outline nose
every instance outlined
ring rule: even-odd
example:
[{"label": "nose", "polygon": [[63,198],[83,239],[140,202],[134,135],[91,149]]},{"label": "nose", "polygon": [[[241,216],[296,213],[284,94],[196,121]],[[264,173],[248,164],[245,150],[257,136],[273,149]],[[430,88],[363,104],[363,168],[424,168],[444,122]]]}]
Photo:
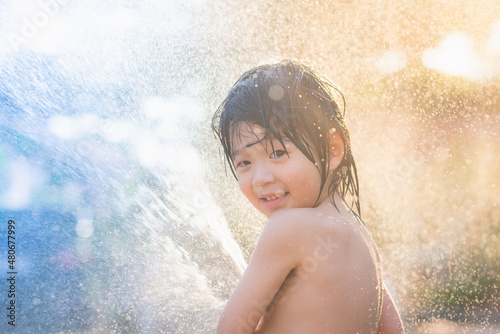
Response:
[{"label": "nose", "polygon": [[275,181],[274,175],[270,169],[263,165],[259,165],[261,166],[255,166],[253,175],[252,184],[253,187],[255,191],[259,191],[263,189],[261,188],[267,184],[271,183]]}]

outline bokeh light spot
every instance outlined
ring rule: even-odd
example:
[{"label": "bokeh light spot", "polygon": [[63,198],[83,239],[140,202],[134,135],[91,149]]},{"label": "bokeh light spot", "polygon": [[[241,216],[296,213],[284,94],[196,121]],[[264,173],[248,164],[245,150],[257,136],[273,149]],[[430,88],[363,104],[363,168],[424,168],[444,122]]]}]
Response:
[{"label": "bokeh light spot", "polygon": [[92,221],[88,219],[80,219],[77,224],[76,226],[76,230],[78,235],[83,238],[87,238],[91,236],[92,236],[94,230]]},{"label": "bokeh light spot", "polygon": [[274,85],[270,87],[269,92],[269,96],[272,100],[277,101],[283,99],[284,95],[284,91],[282,87],[278,85]]}]

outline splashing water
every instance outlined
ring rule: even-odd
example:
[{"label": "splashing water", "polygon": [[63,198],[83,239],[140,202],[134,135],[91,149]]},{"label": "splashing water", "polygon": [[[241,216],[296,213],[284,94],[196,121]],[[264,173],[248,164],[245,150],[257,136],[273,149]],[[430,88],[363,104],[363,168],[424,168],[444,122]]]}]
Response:
[{"label": "splashing water", "polygon": [[[165,80],[173,80],[165,85],[148,82],[147,71],[156,60],[148,54],[157,38],[176,38],[185,33],[187,23],[158,3],[114,7],[114,2],[87,4],[41,1],[22,4],[14,2],[4,6],[25,24],[19,28],[15,19],[3,21],[10,51],[3,54],[0,62],[1,118],[0,167],[2,171],[1,214],[3,240],[7,238],[7,220],[14,220],[16,225],[16,261],[11,269],[2,261],[2,273],[17,271],[17,329],[25,333],[95,330],[107,332],[154,332],[179,333],[212,332],[224,302],[246,266],[241,251],[231,235],[221,211],[214,202],[204,176],[206,166],[203,162],[192,138],[207,112],[201,101],[196,77],[174,78],[167,67]],[[156,6],[161,6],[164,14],[168,12],[172,30],[159,30],[153,21],[140,33],[135,30]],[[185,80],[192,80],[188,94],[174,88]],[[14,328],[2,321],[2,332]],[[188,44],[177,46],[190,52]],[[7,259],[7,252],[2,248],[2,259]]]},{"label": "splashing water", "polygon": [[[347,114],[360,180],[363,217],[383,254],[386,283],[392,287],[410,333],[449,333],[459,330],[457,322],[471,323],[469,329],[494,328],[500,323],[498,264],[500,152],[498,141],[500,64],[499,3],[492,0],[443,2],[355,0],[329,1],[305,1],[289,6],[282,2],[202,0],[179,1],[135,0],[77,1],[54,0],[8,1],[0,3],[0,282],[0,307],[4,311],[12,298],[8,297],[8,220],[16,221],[16,332],[29,333],[133,332],[212,333],[225,300],[241,275],[263,221],[236,195],[234,182],[223,174],[216,142],[209,133],[209,115],[239,74],[255,65],[288,57],[307,61],[345,88]],[[0,332],[11,330],[3,311]]]}]

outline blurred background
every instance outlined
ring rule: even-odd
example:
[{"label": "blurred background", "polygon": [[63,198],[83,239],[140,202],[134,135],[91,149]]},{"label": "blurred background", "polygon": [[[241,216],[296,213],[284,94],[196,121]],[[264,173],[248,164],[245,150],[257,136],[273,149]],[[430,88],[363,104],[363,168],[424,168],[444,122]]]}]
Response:
[{"label": "blurred background", "polygon": [[384,279],[395,298],[409,333],[500,333],[500,157],[500,3],[495,0],[464,1],[303,1],[293,4],[283,1],[160,0],[128,1],[5,0],[0,2],[0,239],[0,301],[4,310],[8,304],[8,219],[16,221],[16,327],[9,326],[4,313],[0,331],[24,333],[213,333],[220,311],[243,270],[266,220],[245,201],[227,168],[209,125],[212,114],[241,73],[256,65],[291,57],[307,62],[338,85],[346,97],[346,118],[360,177],[361,215],[379,245],[384,267]]}]

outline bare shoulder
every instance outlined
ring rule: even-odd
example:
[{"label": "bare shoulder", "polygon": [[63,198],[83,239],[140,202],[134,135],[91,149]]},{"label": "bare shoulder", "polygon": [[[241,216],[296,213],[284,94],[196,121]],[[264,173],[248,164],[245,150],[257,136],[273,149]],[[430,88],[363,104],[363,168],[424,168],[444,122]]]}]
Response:
[{"label": "bare shoulder", "polygon": [[317,224],[320,220],[318,216],[315,216],[315,210],[310,208],[292,208],[282,210],[273,215],[269,220],[265,228],[270,232],[278,232],[282,235],[292,236],[296,234],[303,235],[318,228]]},{"label": "bare shoulder", "polygon": [[268,224],[282,229],[299,230],[303,233],[307,231],[310,231],[314,233],[323,231],[324,230],[337,230],[337,232],[341,232],[344,228],[347,225],[355,220],[354,216],[352,217],[344,217],[334,211],[327,214],[315,208],[292,208],[290,209],[281,210],[271,217]]},{"label": "bare shoulder", "polygon": [[294,208],[290,209],[282,210],[271,217],[262,234],[262,236],[272,237],[276,240],[281,240],[288,245],[300,246],[315,245],[319,242],[327,239],[329,243],[335,242],[340,246],[347,240],[349,240],[348,235],[353,232],[345,217],[333,214],[326,214],[314,208]]},{"label": "bare shoulder", "polygon": [[261,240],[269,240],[278,245],[281,244],[287,247],[293,247],[297,245],[303,237],[304,233],[308,231],[306,227],[308,221],[307,216],[306,209],[285,209],[287,210],[282,210],[271,217],[267,223],[260,237]]}]

